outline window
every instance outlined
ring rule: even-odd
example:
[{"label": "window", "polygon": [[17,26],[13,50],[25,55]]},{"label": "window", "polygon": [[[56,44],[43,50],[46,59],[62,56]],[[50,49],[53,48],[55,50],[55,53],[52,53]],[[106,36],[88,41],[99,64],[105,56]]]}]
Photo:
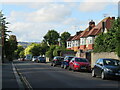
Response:
[{"label": "window", "polygon": [[115,66],[119,66],[119,63],[120,61],[119,61],[115,59],[104,59],[104,65],[110,65]]},{"label": "window", "polygon": [[78,62],[88,62],[88,60],[83,58],[75,58],[75,61]]},{"label": "window", "polygon": [[90,44],[92,44],[92,40],[90,40]]}]

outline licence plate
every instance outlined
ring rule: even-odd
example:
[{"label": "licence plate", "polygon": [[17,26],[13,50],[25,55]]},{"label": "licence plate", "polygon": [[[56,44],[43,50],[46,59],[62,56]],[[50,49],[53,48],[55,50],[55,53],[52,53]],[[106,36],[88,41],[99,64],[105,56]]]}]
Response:
[{"label": "licence plate", "polygon": [[86,69],[86,67],[81,67],[81,69]]}]

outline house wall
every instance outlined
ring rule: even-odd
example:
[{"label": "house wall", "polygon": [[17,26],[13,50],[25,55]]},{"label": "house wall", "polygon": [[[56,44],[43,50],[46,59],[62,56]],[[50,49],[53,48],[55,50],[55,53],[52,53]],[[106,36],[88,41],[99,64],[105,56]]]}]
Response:
[{"label": "house wall", "polygon": [[93,48],[94,46],[94,44],[89,44],[87,49],[91,50],[95,49]]},{"label": "house wall", "polygon": [[78,47],[74,47],[74,51],[78,51],[79,47],[77,46]]},{"label": "house wall", "polygon": [[120,58],[113,52],[107,53],[109,52],[103,52],[101,53],[91,53],[91,67],[93,67],[95,62],[96,62],[97,59],[102,58],[108,58],[119,59],[120,61]]},{"label": "house wall", "polygon": [[80,45],[80,49],[84,50],[86,47],[86,45]]}]

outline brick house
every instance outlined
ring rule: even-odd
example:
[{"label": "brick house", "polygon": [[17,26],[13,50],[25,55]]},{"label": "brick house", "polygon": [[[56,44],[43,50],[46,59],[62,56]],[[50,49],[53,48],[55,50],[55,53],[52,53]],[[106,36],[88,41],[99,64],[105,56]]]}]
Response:
[{"label": "brick house", "polygon": [[81,50],[86,51],[93,50],[94,48],[94,43],[95,39],[99,34],[103,32],[104,33],[105,33],[110,29],[111,25],[111,21],[115,19],[115,17],[107,17],[101,21],[96,25],[95,24],[95,23],[92,19],[89,23],[89,27],[87,28],[83,31],[81,31],[77,32],[75,36],[70,37],[67,41],[67,48],[75,51]]}]

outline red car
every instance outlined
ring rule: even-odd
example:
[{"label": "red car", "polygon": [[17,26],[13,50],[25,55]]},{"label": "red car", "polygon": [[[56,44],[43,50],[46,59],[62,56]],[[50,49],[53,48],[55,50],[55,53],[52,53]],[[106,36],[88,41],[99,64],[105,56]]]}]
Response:
[{"label": "red car", "polygon": [[69,63],[69,70],[71,70],[71,69],[75,71],[79,71],[84,70],[89,72],[90,70],[91,72],[91,67],[90,63],[87,59],[78,57],[74,57]]}]

